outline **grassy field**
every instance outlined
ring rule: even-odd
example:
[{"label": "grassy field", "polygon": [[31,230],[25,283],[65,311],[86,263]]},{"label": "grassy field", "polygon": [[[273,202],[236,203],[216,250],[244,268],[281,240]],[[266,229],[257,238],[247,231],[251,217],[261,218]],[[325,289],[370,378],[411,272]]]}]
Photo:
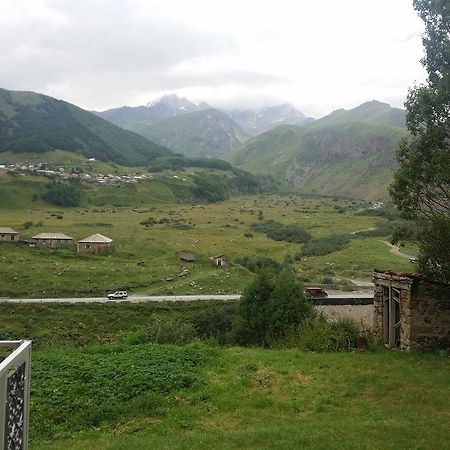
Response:
[{"label": "grassy field", "polygon": [[[302,244],[271,240],[263,233],[252,230],[252,224],[269,220],[303,227],[314,239],[339,234],[346,234],[374,227],[384,218],[354,215],[361,207],[360,203],[341,200],[306,198],[279,195],[238,197],[219,203],[190,205],[177,203],[165,186],[157,181],[127,188],[111,187],[92,193],[92,198],[106,206],[85,205],[77,208],[53,208],[42,203],[29,201],[27,208],[22,194],[22,208],[5,207],[1,213],[1,226],[10,226],[20,231],[22,240],[42,232],[63,232],[78,240],[94,233],[100,233],[113,238],[116,250],[113,255],[105,256],[78,255],[74,248],[54,250],[4,243],[0,245],[0,297],[42,297],[103,295],[113,289],[128,288],[131,293],[161,294],[238,293],[254,274],[235,262],[237,258],[246,256],[269,257],[296,270],[305,283],[329,283],[339,288],[350,288],[352,278],[370,278],[374,268],[412,271],[415,267],[405,259],[392,255],[380,236],[352,239],[347,247],[324,256],[294,258],[302,248]],[[190,250],[196,254],[196,266],[189,265],[190,273],[187,277],[179,277],[180,269],[178,255],[181,250]],[[225,269],[215,269],[211,265],[209,257],[223,252],[231,259],[231,266]],[[112,201],[121,204],[121,197],[125,205],[134,200],[133,206],[111,206]],[[150,226],[141,223],[149,220],[159,222]],[[9,203],[15,202],[11,196]]]},{"label": "grassy field", "polygon": [[32,449],[194,449],[299,449],[448,449],[450,380],[448,359],[432,355],[389,353],[304,353],[294,350],[273,350],[230,348],[212,348],[197,344],[183,347],[146,345],[89,347],[77,350],[43,350],[34,353],[31,427]]}]

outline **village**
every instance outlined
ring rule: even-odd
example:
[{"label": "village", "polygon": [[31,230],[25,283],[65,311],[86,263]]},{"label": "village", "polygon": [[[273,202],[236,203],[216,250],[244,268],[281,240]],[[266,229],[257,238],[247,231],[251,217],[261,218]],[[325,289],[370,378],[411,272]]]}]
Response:
[{"label": "village", "polygon": [[[96,173],[98,174],[89,174],[79,167],[70,169],[60,166],[56,167],[46,163],[41,163],[24,162],[12,164],[0,164],[0,172],[13,174],[43,176],[60,178],[64,180],[77,180],[100,185],[113,185],[135,183],[154,178],[151,174],[140,173],[136,172],[128,175],[108,174]],[[95,158],[89,158],[87,161],[91,163],[95,162]]]}]

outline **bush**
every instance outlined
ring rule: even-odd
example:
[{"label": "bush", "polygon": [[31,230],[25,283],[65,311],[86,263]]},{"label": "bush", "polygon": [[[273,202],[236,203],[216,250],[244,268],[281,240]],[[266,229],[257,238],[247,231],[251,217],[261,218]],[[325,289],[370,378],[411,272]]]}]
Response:
[{"label": "bush", "polygon": [[240,302],[237,317],[233,324],[233,332],[236,342],[241,345],[271,346],[278,340],[297,328],[305,319],[314,315],[314,310],[312,305],[305,293],[303,285],[290,273],[285,272],[278,275],[272,275],[265,271],[259,273],[256,279],[246,287]]},{"label": "bush", "polygon": [[288,225],[282,224],[271,220],[263,223],[258,223],[252,224],[252,229],[256,231],[264,233],[270,238],[277,241],[283,241],[299,243],[304,243],[308,242],[310,238],[310,234],[302,228],[298,226],[293,224]]},{"label": "bush", "polygon": [[236,263],[241,265],[245,267],[252,272],[256,272],[257,270],[264,269],[270,269],[271,272],[275,273],[279,273],[283,269],[283,265],[276,261],[270,258],[266,257],[243,256],[245,257],[239,257],[235,259]]},{"label": "bush", "polygon": [[278,341],[277,345],[281,347],[293,347],[298,348],[304,351],[325,352],[345,351],[355,347],[357,341],[363,334],[356,324],[356,323],[350,320],[342,320],[335,322],[328,321],[323,315],[314,317],[310,317],[294,330],[292,330],[286,338]]},{"label": "bush", "polygon": [[55,182],[48,185],[48,189],[46,193],[44,193],[42,197],[45,202],[56,205],[60,206],[69,207],[78,206],[80,202],[81,194],[80,189],[74,185],[65,183]]},{"label": "bush", "polygon": [[343,249],[349,244],[350,240],[350,235],[335,235],[328,237],[320,238],[310,242],[306,243],[301,253],[302,256],[321,256],[329,254]]},{"label": "bush", "polygon": [[142,327],[125,335],[122,339],[124,343],[129,344],[157,343],[162,344],[173,344],[182,345],[192,342],[197,336],[194,326],[189,322],[178,319],[170,318],[163,318],[157,317],[146,327]]}]

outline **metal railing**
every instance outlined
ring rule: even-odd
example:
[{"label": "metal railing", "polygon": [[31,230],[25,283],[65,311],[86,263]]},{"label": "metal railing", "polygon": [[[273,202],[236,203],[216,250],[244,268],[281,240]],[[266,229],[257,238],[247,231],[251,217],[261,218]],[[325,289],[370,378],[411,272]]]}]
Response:
[{"label": "metal railing", "polygon": [[11,353],[2,360],[0,358],[0,450],[27,450],[28,446],[29,399],[30,393],[31,351],[31,341],[23,340],[17,341],[0,341],[0,349],[12,349]]}]

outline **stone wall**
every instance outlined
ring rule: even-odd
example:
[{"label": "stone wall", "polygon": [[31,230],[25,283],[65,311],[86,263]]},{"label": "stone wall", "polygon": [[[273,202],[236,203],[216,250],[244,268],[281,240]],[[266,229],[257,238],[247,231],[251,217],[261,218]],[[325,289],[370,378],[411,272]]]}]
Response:
[{"label": "stone wall", "polygon": [[379,273],[375,272],[374,277],[375,290],[374,295],[374,332],[381,342],[387,343],[385,331],[383,291],[393,287],[400,290],[400,343],[399,347],[406,350],[435,348],[446,349],[450,348],[450,286],[436,283],[426,278],[416,274],[397,274],[390,272]]}]

